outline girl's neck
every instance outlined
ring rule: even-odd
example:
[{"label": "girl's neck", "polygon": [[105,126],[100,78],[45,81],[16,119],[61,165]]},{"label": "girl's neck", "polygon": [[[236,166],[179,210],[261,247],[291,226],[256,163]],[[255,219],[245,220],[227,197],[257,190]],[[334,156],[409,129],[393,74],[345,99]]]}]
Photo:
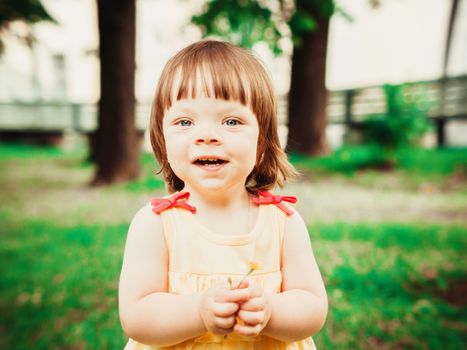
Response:
[{"label": "girl's neck", "polygon": [[185,187],[184,191],[188,191],[190,195],[189,203],[200,209],[217,210],[235,209],[247,206],[250,200],[250,196],[245,188],[239,189],[236,188],[225,191],[206,191],[200,192],[193,188]]},{"label": "girl's neck", "polygon": [[[250,196],[244,187],[228,191],[196,191],[196,189],[187,187],[183,190],[190,192],[189,203],[197,208],[196,219],[205,227],[214,232],[229,236],[248,233],[252,231],[256,222],[258,214],[258,208],[254,207],[250,202]],[[234,221],[235,225],[226,225],[226,222],[230,223]]]}]

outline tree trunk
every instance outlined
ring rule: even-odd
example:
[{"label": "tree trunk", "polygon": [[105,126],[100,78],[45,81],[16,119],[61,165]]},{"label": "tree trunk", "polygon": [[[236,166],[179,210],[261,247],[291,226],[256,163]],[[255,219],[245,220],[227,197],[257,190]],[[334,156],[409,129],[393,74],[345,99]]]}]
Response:
[{"label": "tree trunk", "polygon": [[451,10],[450,13],[448,23],[448,27],[447,31],[445,48],[444,52],[443,67],[442,78],[446,78],[447,76],[447,72],[451,47],[454,28],[455,23],[459,5],[459,0],[452,0]]},{"label": "tree trunk", "polygon": [[139,171],[139,144],[135,124],[135,98],[134,94],[135,80],[135,0],[97,0],[98,13],[100,68],[101,89],[100,93],[98,127],[91,153],[96,164],[96,170],[92,185],[100,185],[126,181],[137,178]]},{"label": "tree trunk", "polygon": [[322,18],[312,15],[312,17],[317,19],[317,30],[303,34],[301,47],[295,47],[293,52],[292,63],[291,84],[289,93],[288,110],[288,130],[287,151],[310,155],[319,155],[329,152],[325,134],[326,122],[327,91],[325,85],[326,57],[329,23],[329,18]]}]

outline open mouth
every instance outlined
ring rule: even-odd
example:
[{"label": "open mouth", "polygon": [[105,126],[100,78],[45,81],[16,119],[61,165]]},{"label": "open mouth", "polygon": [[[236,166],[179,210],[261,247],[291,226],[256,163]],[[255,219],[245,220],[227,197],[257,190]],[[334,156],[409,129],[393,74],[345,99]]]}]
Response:
[{"label": "open mouth", "polygon": [[217,158],[199,158],[195,160],[194,163],[195,164],[206,167],[216,167],[226,163],[228,162],[224,160]]}]

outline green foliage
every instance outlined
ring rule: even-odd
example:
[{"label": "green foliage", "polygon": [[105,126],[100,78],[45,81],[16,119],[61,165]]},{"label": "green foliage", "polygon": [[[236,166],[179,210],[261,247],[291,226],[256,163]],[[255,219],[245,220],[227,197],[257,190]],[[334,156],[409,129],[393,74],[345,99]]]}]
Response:
[{"label": "green foliage", "polygon": [[192,17],[192,22],[202,28],[204,37],[211,35],[222,38],[240,46],[251,48],[257,41],[264,41],[277,53],[281,52],[280,48],[277,43],[281,36],[277,23],[272,18],[272,11],[257,1],[253,0],[234,1],[212,0],[205,5],[204,12],[198,15]]},{"label": "green foliage", "polygon": [[417,97],[409,90],[404,96],[404,88],[410,88],[410,86],[384,85],[384,89],[386,100],[386,112],[384,115],[372,116],[367,119],[364,124],[364,137],[367,142],[379,144],[384,148],[388,148],[392,149],[415,145],[419,142],[420,138],[428,129],[427,113],[428,109],[427,103]]},{"label": "green foliage", "polygon": [[410,85],[384,85],[384,89],[386,101],[386,112],[382,115],[374,115],[370,116],[363,122],[362,129],[364,142],[378,146],[382,155],[384,160],[393,160],[395,150],[404,147],[416,146],[419,142],[421,138],[428,130],[428,121],[427,119],[428,107],[425,101],[421,100],[417,95],[410,91]]},{"label": "green foliage", "polygon": [[333,0],[297,0],[295,4],[295,11],[287,22],[288,25],[292,34],[292,40],[295,46],[300,46],[302,43],[302,36],[309,32],[316,30],[318,26],[318,21],[323,18],[327,19],[333,15],[336,10],[335,1]]},{"label": "green foliage", "polygon": [[[28,24],[33,24],[42,21],[47,21],[56,23],[56,21],[47,11],[42,4],[40,0],[2,0],[0,3],[0,33],[7,28],[10,23],[14,21],[22,21]],[[0,37],[0,55],[3,53],[4,45]]]},{"label": "green foliage", "polygon": [[434,175],[443,175],[445,176],[456,172],[467,173],[467,148],[452,148],[434,149],[432,150],[419,148],[417,149],[409,149],[399,150],[397,153],[397,161],[400,168],[409,172],[426,174],[427,176]]},{"label": "green foliage", "polygon": [[255,0],[209,0],[205,6],[202,13],[192,17],[192,22],[203,29],[203,37],[216,36],[241,46],[250,48],[257,42],[261,41],[267,43],[273,53],[278,54],[282,52],[279,40],[289,34],[282,28],[288,27],[291,33],[294,44],[300,45],[302,35],[316,29],[319,17],[331,17],[335,10],[334,0],[302,0],[296,1],[295,7],[291,7],[289,2],[281,0],[266,2]]},{"label": "green foliage", "polygon": [[36,147],[19,143],[0,143],[0,159],[23,158],[52,158],[62,156],[67,153],[72,153],[70,152],[66,152],[59,148],[50,146]]},{"label": "green foliage", "polygon": [[42,4],[40,0],[2,0],[0,3],[0,29],[7,25],[10,22],[19,20],[31,24],[42,21],[47,21],[56,22],[52,17],[47,11]]},{"label": "green foliage", "polygon": [[[400,170],[407,176],[411,176],[418,179],[433,180],[441,176],[453,175],[456,171],[467,173],[467,148],[449,148],[439,149],[407,148],[396,149],[394,154],[394,158]],[[381,164],[385,159],[385,154],[381,147],[374,145],[361,145],[359,146],[344,146],[337,149],[331,154],[326,156],[313,158],[295,154],[291,155],[290,159],[294,165],[301,169],[305,169],[317,174],[322,173],[326,176],[332,173],[340,173],[349,175],[353,175],[362,168],[370,168],[375,164]]]},{"label": "green foliage", "polygon": [[296,11],[293,15],[288,22],[289,27],[292,33],[292,39],[295,46],[300,46],[302,42],[301,36],[307,32],[314,31],[317,27],[317,23],[315,19],[307,13],[300,11]]}]

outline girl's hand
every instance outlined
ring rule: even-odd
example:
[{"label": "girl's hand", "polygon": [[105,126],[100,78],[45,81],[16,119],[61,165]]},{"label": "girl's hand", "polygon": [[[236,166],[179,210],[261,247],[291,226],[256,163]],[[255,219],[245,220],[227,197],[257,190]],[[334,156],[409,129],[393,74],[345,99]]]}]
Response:
[{"label": "girl's hand", "polygon": [[250,291],[250,296],[249,300],[241,304],[237,315],[240,321],[234,327],[234,331],[239,334],[249,336],[256,336],[265,328],[271,317],[271,306],[270,297],[264,290],[264,289],[256,285],[252,284],[247,280],[240,287],[246,288]]},{"label": "girl's hand", "polygon": [[206,290],[202,295],[199,310],[200,316],[207,330],[212,333],[222,335],[231,333],[236,322],[236,315],[239,308],[239,304],[248,301],[250,291],[242,286],[237,289],[232,290],[226,282],[212,287]]}]

